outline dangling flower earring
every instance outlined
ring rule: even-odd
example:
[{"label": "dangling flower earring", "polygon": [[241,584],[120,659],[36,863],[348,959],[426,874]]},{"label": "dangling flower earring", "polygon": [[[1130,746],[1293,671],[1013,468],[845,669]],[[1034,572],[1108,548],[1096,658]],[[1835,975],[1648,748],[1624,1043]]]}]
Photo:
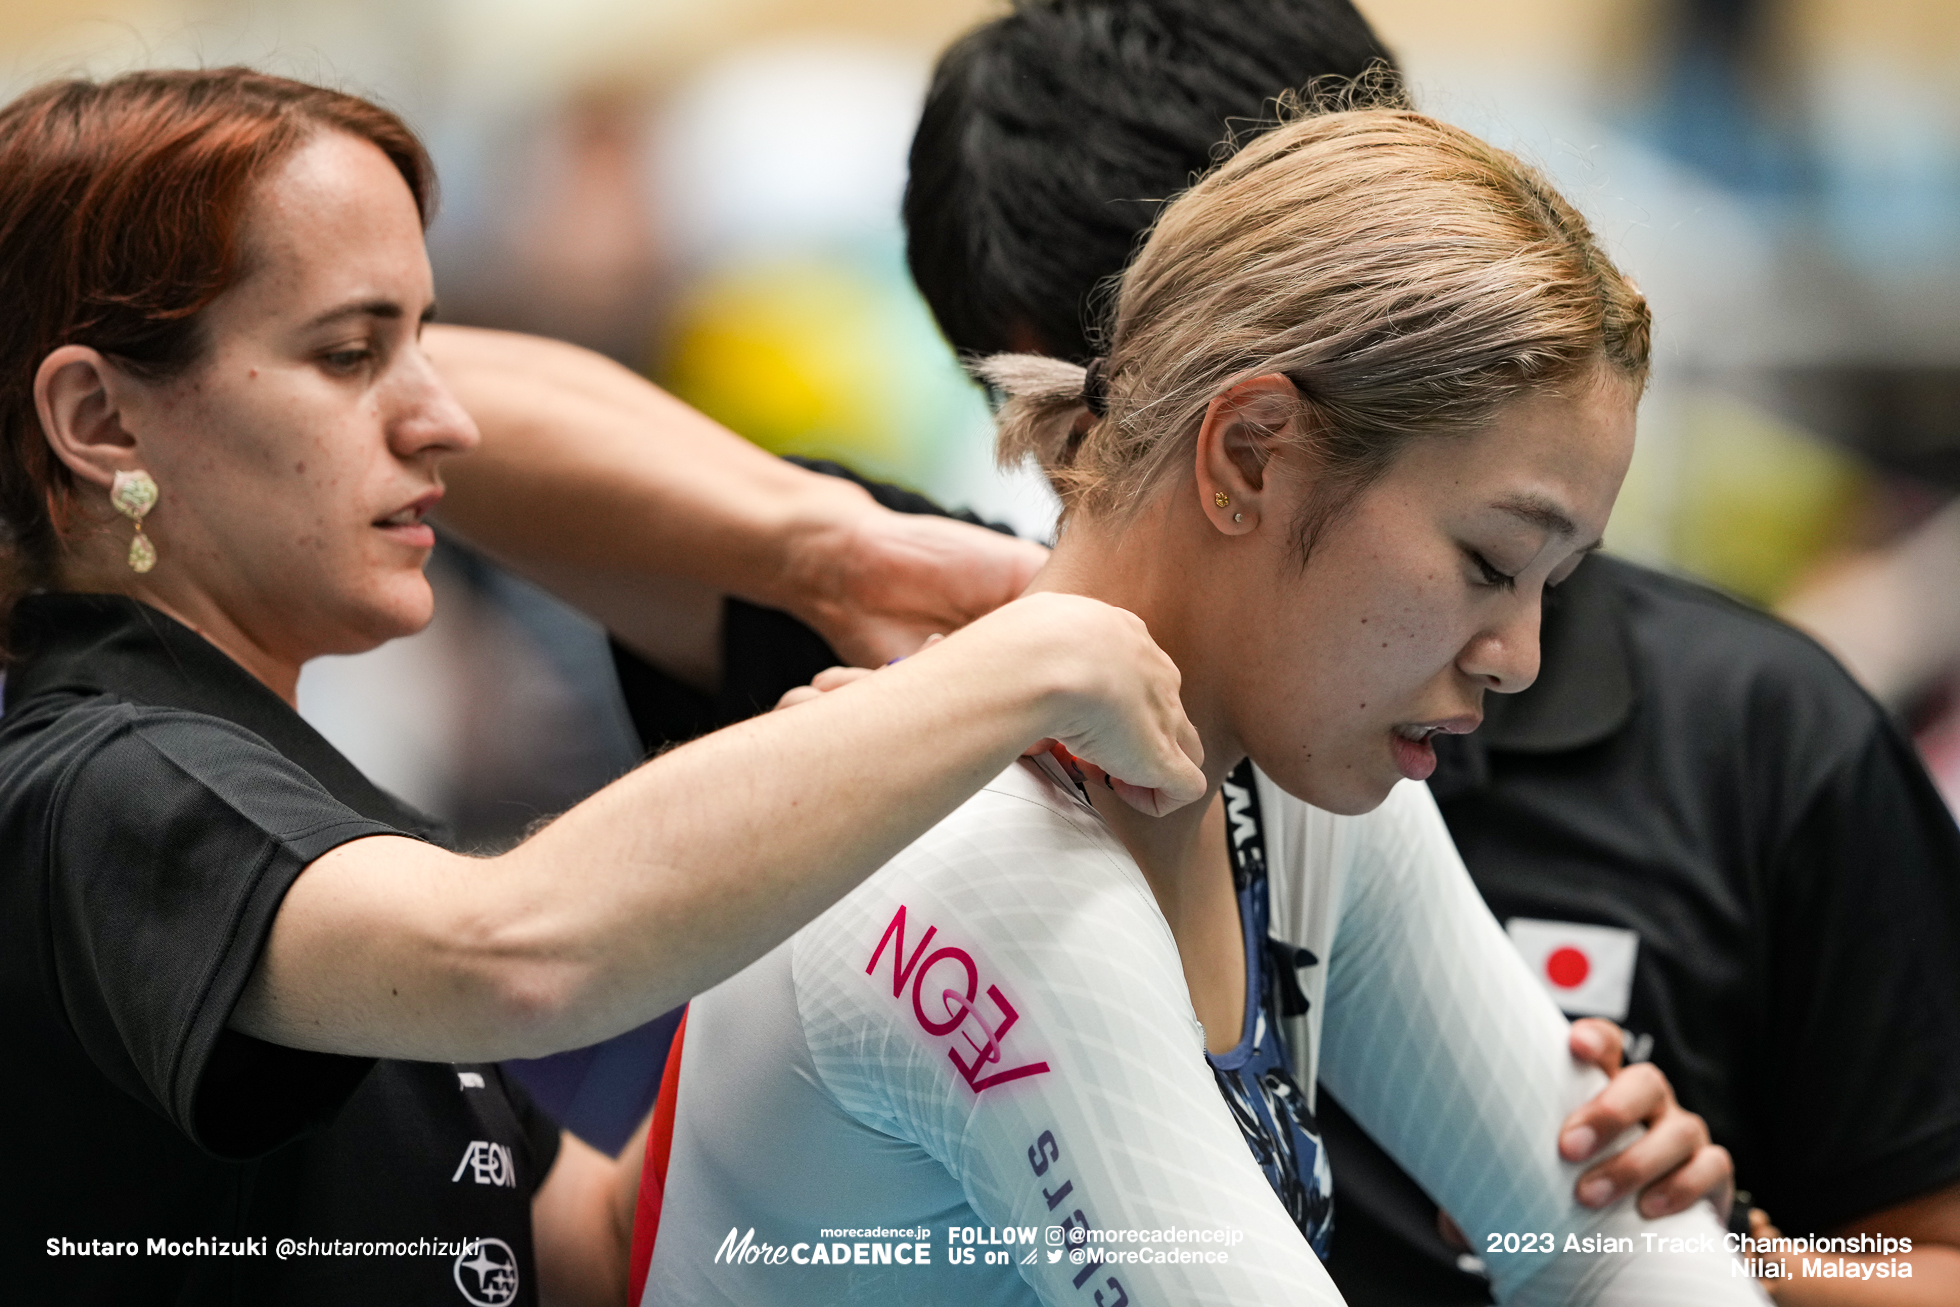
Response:
[{"label": "dangling flower earring", "polygon": [[158,485],[146,471],[117,471],[112,484],[110,496],[113,506],[135,524],[135,534],[130,547],[127,560],[131,570],[139,574],[146,573],[154,567],[157,557],[154,546],[143,530],[142,521],[155,505],[159,496]]}]

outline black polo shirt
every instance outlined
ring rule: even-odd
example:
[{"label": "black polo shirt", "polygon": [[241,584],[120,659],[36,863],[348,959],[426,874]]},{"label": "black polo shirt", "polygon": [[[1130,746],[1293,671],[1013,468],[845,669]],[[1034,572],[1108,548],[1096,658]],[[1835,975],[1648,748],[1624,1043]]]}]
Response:
[{"label": "black polo shirt", "polygon": [[[1818,1232],[1960,1179],[1960,834],[1907,739],[1826,652],[1791,627],[1697,585],[1603,556],[1589,560],[1547,603],[1541,679],[1522,695],[1486,697],[1487,722],[1475,735],[1438,741],[1439,767],[1430,784],[1477,884],[1498,918],[1611,927],[1637,937],[1622,1021],[1736,1160],[1738,1181],[1787,1233]],[[1462,1272],[1435,1232],[1435,1208],[1321,1088],[1322,1116],[1336,1181],[1338,1219],[1330,1271],[1352,1304],[1489,1302],[1483,1280]]]},{"label": "black polo shirt", "polygon": [[0,739],[0,897],[8,947],[0,951],[0,1042],[9,1052],[0,1115],[11,1122],[1,1297],[33,1303],[496,1304],[536,1302],[529,1200],[555,1158],[559,1133],[495,1067],[382,1061],[289,1050],[226,1029],[286,891],[309,862],[351,838],[390,832],[441,841],[434,823],[374,787],[276,695],[194,632],[138,602],[114,596],[37,595],[16,609]]}]

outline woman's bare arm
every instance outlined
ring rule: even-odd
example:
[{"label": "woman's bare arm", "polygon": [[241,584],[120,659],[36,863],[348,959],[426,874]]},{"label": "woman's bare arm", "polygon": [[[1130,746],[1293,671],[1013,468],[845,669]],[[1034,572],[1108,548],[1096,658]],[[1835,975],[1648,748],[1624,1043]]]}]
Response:
[{"label": "woman's bare arm", "polygon": [[847,661],[873,666],[913,650],[930,634],[955,629],[1021,593],[1046,554],[1039,546],[952,520],[890,512],[851,482],[807,472],[755,447],[626,369],[588,350],[535,337],[458,327],[430,327],[423,345],[483,432],[480,450],[447,466],[443,524],[590,612],[620,636],[699,685],[714,676],[720,594],[728,593],[791,612],[820,632]]},{"label": "woman's bare arm", "polygon": [[[1778,1307],[1942,1307],[1960,1300],[1960,1184],[1953,1184],[1845,1223],[1828,1233],[1843,1238],[1862,1234],[1886,1237],[1898,1244],[1909,1239],[1910,1253],[1820,1254],[1807,1258],[1802,1252],[1779,1252],[1768,1247],[1754,1254],[1783,1264],[1783,1278],[1761,1281]],[[1775,1239],[1783,1236],[1761,1209],[1752,1211],[1751,1234],[1756,1239]],[[1802,1274],[1804,1260],[1839,1263],[1850,1273],[1830,1278]],[[1910,1264],[1910,1275],[1899,1275],[1899,1270]]]},{"label": "woman's bare arm", "polygon": [[568,1131],[563,1131],[557,1159],[532,1200],[533,1239],[541,1307],[617,1307],[627,1301],[633,1222],[651,1117],[644,1119],[617,1156],[609,1157]]},{"label": "woman's bare arm", "polygon": [[587,1045],[641,1023],[742,968],[823,910],[1044,736],[1158,793],[1138,800],[1172,808],[1203,793],[1197,738],[1178,701],[1179,673],[1133,615],[1077,596],[1037,595],[1018,601],[894,667],[809,703],[715,733],[653,760],[579,805],[511,852],[488,860],[459,856],[402,836],[354,840],[315,860],[290,888],[232,1026],[264,1040],[322,1051],[448,1061],[487,1061]]}]

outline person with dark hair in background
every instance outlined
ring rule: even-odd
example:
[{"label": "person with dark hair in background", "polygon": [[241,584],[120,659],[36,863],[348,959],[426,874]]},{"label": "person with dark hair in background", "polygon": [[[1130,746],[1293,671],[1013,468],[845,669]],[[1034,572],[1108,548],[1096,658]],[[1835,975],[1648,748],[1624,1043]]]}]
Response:
[{"label": "person with dark hair in background", "polygon": [[1224,153],[1228,132],[1273,122],[1275,97],[1320,78],[1351,82],[1392,67],[1391,56],[1351,4],[1286,0],[1048,0],[1013,5],[1013,13],[975,28],[942,52],[911,148],[904,212],[909,270],[949,342],[964,356],[1028,349],[1079,362],[1099,352],[1091,334],[1102,316],[1096,298],[1125,266],[1162,208]]},{"label": "person with dark hair in background", "polygon": [[[1540,968],[1553,964],[1571,1010],[1618,1019],[1736,1158],[1737,1178],[1786,1233],[1877,1234],[1912,1241],[1909,1257],[1854,1243],[1850,1277],[1766,1282],[1788,1304],[1960,1302],[1960,835],[1906,739],[1826,652],[1790,627],[1696,584],[1599,555],[1546,598],[1539,681],[1520,695],[1492,697],[1477,733],[1440,740],[1432,789],[1482,893]],[[915,145],[905,206],[911,267],[950,343],[965,355],[1024,348],[1080,360],[1095,352],[1098,287],[1119,270],[1163,203],[1206,167],[1223,137],[1271,118],[1271,97],[1323,77],[1349,78],[1389,56],[1348,0],[1029,0],[953,44],[938,65]],[[1324,1092],[1318,1098],[1340,1196],[1330,1270],[1354,1303],[1484,1303],[1489,1289],[1467,1253],[1445,1242],[1434,1205]],[[1908,1261],[1911,1279],[1860,1277]],[[1800,1257],[1771,1255],[1797,1277]]]}]

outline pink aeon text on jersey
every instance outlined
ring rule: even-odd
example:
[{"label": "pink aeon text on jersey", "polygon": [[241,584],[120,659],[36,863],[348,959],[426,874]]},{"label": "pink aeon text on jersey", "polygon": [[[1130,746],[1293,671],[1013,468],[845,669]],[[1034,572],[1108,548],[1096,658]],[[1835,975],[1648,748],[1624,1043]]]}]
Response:
[{"label": "pink aeon text on jersey", "polygon": [[[901,904],[877,943],[864,972],[872,976],[888,944],[892,946],[892,997],[902,999],[908,980],[911,987],[911,1007],[918,1024],[928,1035],[939,1038],[959,1037],[972,1049],[971,1060],[963,1059],[957,1041],[946,1051],[966,1084],[977,1094],[991,1087],[1050,1071],[1045,1061],[1027,1063],[981,1076],[982,1068],[1002,1062],[1002,1043],[1018,1021],[1018,1013],[996,984],[988,984],[984,993],[1000,1015],[998,1025],[988,1026],[986,1014],[977,1006],[981,977],[979,968],[967,950],[945,945],[928,954],[927,950],[938,933],[937,925],[929,926],[906,959],[907,906]],[[934,992],[944,1005],[945,1018],[939,1021],[929,1016],[924,1006],[926,994]],[[957,984],[934,990],[926,980],[937,968],[939,986],[952,979]],[[976,1028],[982,1039],[976,1042],[973,1032]]]}]

